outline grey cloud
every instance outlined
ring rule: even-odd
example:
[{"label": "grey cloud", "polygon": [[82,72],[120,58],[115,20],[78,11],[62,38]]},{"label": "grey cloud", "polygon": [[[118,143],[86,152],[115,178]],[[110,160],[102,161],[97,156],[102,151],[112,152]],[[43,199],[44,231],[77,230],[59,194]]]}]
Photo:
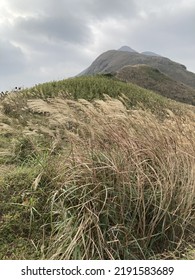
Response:
[{"label": "grey cloud", "polygon": [[25,32],[27,36],[41,36],[42,38],[46,37],[51,40],[53,39],[82,44],[86,44],[93,40],[92,34],[90,26],[96,24],[97,21],[104,20],[107,18],[115,18],[134,17],[136,6],[133,0],[127,0],[123,1],[119,0],[106,0],[108,1],[90,0],[64,0],[59,1],[51,0],[34,1],[26,0],[27,1],[18,0],[17,2],[10,0],[9,1],[16,11],[21,13],[24,15],[15,19],[14,28],[20,32]]},{"label": "grey cloud", "polygon": [[[23,0],[18,0],[16,5],[14,0],[9,0],[10,8],[14,10],[14,12],[18,14],[18,17],[14,18],[13,29],[11,32],[12,36],[16,36],[12,33],[19,33],[19,37],[26,37],[27,39],[30,37],[37,37],[37,40],[44,40],[44,38],[50,40],[56,40],[65,41],[70,43],[87,44],[91,38],[92,34],[88,22],[89,18],[85,15],[84,7],[80,1],[74,0],[70,1],[70,0],[63,1],[63,0],[56,1],[52,0],[33,1],[25,0],[25,4]],[[84,0],[85,4],[86,0]]]},{"label": "grey cloud", "polygon": [[108,0],[104,1],[98,0],[57,0],[59,1],[53,0],[33,0],[35,1],[29,0],[9,0],[10,7],[14,8],[17,11],[26,13],[39,14],[57,14],[62,16],[68,13],[70,14],[74,14],[77,16],[83,15],[87,15],[87,17],[100,18],[111,17],[116,16],[114,17],[129,16],[135,13],[136,7],[136,0]]},{"label": "grey cloud", "polygon": [[45,37],[51,40],[57,40],[70,42],[75,43],[87,43],[90,39],[91,35],[91,31],[89,27],[80,19],[73,16],[68,15],[62,18],[58,17],[58,15],[54,16],[53,15],[49,16],[36,17],[22,18],[18,18],[15,24],[15,28],[20,32],[24,32],[28,36],[42,37],[43,38]]},{"label": "grey cloud", "polygon": [[94,39],[90,26],[96,24],[96,21],[112,17],[116,18],[125,16],[127,17],[133,14],[135,10],[135,5],[133,0],[122,1],[120,0],[109,0],[105,1],[93,0],[82,0],[84,1],[76,0],[57,1],[52,0],[32,1],[26,0],[24,5],[24,1],[20,0],[17,1],[17,6],[15,1],[9,0],[8,3],[11,3],[11,7],[15,9],[16,12],[22,13],[21,15],[14,19],[14,24],[12,34],[15,38],[15,34],[19,34],[18,37],[25,37],[27,38],[35,36],[42,40],[46,37],[50,40],[57,40],[81,44],[87,44]]},{"label": "grey cloud", "polygon": [[88,0],[84,0],[84,6],[86,11],[95,18],[99,19],[106,18],[115,18],[115,19],[119,18],[130,17],[135,16],[136,6],[136,5],[134,0],[122,0],[124,1],[118,0],[112,0],[102,1],[96,0],[92,1]]},{"label": "grey cloud", "polygon": [[25,56],[20,48],[15,46],[10,42],[5,40],[0,40],[0,75],[3,76],[10,75],[16,72],[16,71],[21,73],[22,72],[25,70],[26,66],[26,60]]}]

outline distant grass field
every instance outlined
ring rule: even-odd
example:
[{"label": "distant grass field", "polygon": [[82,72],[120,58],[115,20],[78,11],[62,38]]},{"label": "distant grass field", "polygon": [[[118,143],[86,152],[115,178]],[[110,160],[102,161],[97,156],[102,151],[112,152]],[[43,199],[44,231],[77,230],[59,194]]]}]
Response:
[{"label": "distant grass field", "polygon": [[143,259],[194,259],[195,214],[195,113],[193,108],[170,100],[132,84],[128,84],[106,77],[98,76],[96,77],[82,77],[44,84],[16,93],[11,93],[0,101],[0,259]]}]

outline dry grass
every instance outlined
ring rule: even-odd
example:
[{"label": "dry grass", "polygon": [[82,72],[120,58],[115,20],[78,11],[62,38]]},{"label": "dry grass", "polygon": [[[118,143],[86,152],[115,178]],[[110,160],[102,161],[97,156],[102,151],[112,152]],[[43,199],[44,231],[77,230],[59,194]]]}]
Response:
[{"label": "dry grass", "polygon": [[[195,223],[195,115],[192,110],[186,109],[185,114],[177,115],[169,109],[163,121],[147,110],[138,109],[134,110],[127,108],[128,98],[115,99],[105,95],[103,100],[96,100],[92,102],[82,99],[76,101],[62,98],[38,99],[28,99],[23,109],[24,116],[39,114],[38,123],[31,118],[26,124],[21,126],[20,135],[24,138],[19,138],[13,143],[12,152],[20,158],[20,168],[16,166],[15,171],[1,177],[1,183],[4,191],[3,198],[12,200],[14,191],[14,212],[8,215],[10,209],[5,208],[7,202],[2,205],[0,211],[4,212],[3,221],[12,221],[11,227],[12,238],[8,245],[22,237],[30,242],[31,258],[54,259],[140,259],[163,258],[181,258],[187,246],[193,244]],[[16,227],[13,213],[18,224],[26,222],[25,227],[20,229],[20,234],[13,236],[12,224]],[[21,253],[13,252],[10,258],[19,258]],[[0,224],[0,228],[5,237],[8,230]],[[26,258],[30,251],[25,249],[22,254],[22,258]],[[47,143],[37,141],[43,137]]]},{"label": "dry grass", "polygon": [[121,101],[106,97],[107,101],[99,100],[92,103],[82,100],[75,101],[55,99],[50,100],[48,104],[28,102],[30,109],[47,112],[49,127],[63,127],[66,140],[70,145],[70,153],[67,158],[67,149],[58,159],[59,164],[54,166],[56,176],[52,180],[53,184],[58,187],[54,189],[51,198],[52,207],[51,212],[53,228],[50,242],[45,251],[44,258],[59,259],[72,259],[76,258],[89,259],[111,259],[150,258],[158,254],[163,254],[165,250],[179,252],[183,249],[185,242],[190,242],[194,236],[195,160],[194,130],[195,131],[194,113],[189,110],[189,116],[181,117],[176,116],[168,109],[167,114],[167,119],[163,122],[147,111],[139,110],[128,111]]}]

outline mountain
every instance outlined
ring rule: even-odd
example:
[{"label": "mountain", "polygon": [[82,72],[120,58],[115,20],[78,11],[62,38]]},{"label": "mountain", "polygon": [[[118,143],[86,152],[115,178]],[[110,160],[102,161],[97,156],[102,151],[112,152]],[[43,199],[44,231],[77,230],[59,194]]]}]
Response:
[{"label": "mountain", "polygon": [[147,65],[136,65],[134,66],[125,66],[116,73],[115,77],[122,81],[129,82],[136,84],[144,88],[155,91],[163,96],[173,99],[177,101],[195,105],[195,89],[184,84],[178,81],[172,79],[158,70]]},{"label": "mountain", "polygon": [[122,47],[123,50],[110,50],[103,53],[95,59],[95,61],[85,70],[84,75],[104,74],[107,73],[115,73],[123,67],[128,65],[132,65],[143,64],[157,69],[164,74],[168,75],[172,79],[178,81],[187,85],[191,87],[195,88],[195,74],[191,72],[187,71],[186,67],[165,57],[147,55],[135,52],[136,51],[123,51],[127,47]]}]

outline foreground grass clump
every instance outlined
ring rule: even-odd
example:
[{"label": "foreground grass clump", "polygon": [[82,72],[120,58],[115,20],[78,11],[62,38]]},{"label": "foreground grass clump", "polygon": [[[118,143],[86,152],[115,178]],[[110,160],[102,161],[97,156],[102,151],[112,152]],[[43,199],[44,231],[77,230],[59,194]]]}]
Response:
[{"label": "foreground grass clump", "polygon": [[60,187],[53,192],[52,200],[53,228],[49,245],[45,253],[45,258],[58,259],[142,259],[161,257],[169,251],[175,253],[179,257],[186,244],[194,241],[194,199],[195,195],[194,172],[194,147],[192,141],[183,136],[178,138],[180,129],[174,121],[163,125],[157,122],[152,115],[141,112],[137,112],[126,118],[110,116],[110,121],[104,119],[99,116],[93,123],[90,139],[76,137],[72,138],[72,155],[58,166],[60,176],[56,179]]},{"label": "foreground grass clump", "polygon": [[[170,110],[166,110],[166,117],[162,120],[148,110],[139,109],[133,110],[126,105],[132,101],[126,96],[120,97],[120,100],[104,95],[102,100],[94,100],[90,102],[84,99],[75,100],[61,97],[42,100],[30,97],[26,102],[19,118],[13,116],[12,121],[16,121],[17,131],[12,132],[14,138],[6,148],[7,152],[11,151],[9,161],[3,156],[0,175],[1,199],[0,214],[0,259],[135,259],[182,258],[187,248],[193,249],[195,226],[195,121],[194,112],[189,109],[182,115],[176,115]],[[2,150],[4,148],[7,135],[1,135]],[[23,121],[24,115],[27,121]]]}]

